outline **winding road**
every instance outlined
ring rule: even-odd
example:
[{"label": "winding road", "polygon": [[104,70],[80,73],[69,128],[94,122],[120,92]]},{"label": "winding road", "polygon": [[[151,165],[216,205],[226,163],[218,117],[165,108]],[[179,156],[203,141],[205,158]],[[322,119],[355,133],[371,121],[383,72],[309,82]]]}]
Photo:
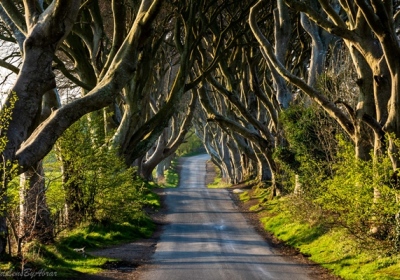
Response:
[{"label": "winding road", "polygon": [[289,279],[294,280],[313,279],[309,274],[309,265],[295,263],[281,256],[271,248],[246,220],[242,213],[240,213],[231,199],[227,190],[221,189],[209,189],[205,187],[206,162],[209,158],[208,155],[200,155],[183,159],[180,177],[180,184],[178,188],[166,190],[167,218],[168,225],[166,225],[158,243],[156,251],[151,262],[141,274],[140,279],[147,280],[229,280],[244,279],[248,280],[259,279]]}]

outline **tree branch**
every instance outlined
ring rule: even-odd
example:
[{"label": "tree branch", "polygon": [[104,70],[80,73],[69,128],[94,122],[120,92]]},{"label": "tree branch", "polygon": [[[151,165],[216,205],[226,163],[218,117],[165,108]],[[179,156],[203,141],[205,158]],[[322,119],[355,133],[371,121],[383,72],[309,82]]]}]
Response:
[{"label": "tree branch", "polygon": [[[343,24],[339,22],[340,25],[333,23],[324,17],[320,12],[316,11],[310,6],[304,2],[295,0],[285,0],[286,4],[290,7],[297,11],[303,12],[313,21],[318,25],[330,33],[351,41],[358,41],[356,35],[345,27],[340,24]],[[260,0],[259,4],[260,3],[264,0]]]},{"label": "tree branch", "polygon": [[20,70],[20,69],[12,64],[5,61],[1,59],[0,60],[0,67],[6,68],[7,69],[15,73],[16,74],[18,74]]},{"label": "tree branch", "polygon": [[268,40],[262,33],[256,22],[256,14],[261,8],[263,4],[263,0],[261,0],[251,8],[249,19],[250,26],[257,40],[260,44],[262,49],[265,53],[267,57],[272,64],[276,69],[280,75],[286,79],[286,80],[299,88],[324,109],[331,117],[335,119],[348,134],[353,139],[355,131],[353,123],[346,116],[335,104],[330,101],[323,95],[298,77],[290,73],[275,57],[273,48]]},{"label": "tree branch", "polygon": [[15,5],[15,1],[7,0],[2,0],[0,3],[7,15],[11,20],[13,24],[22,34],[26,35],[27,31],[25,19],[24,18],[18,9]]},{"label": "tree branch", "polygon": [[[149,27],[151,21],[147,22],[143,22],[141,17],[137,17],[126,39],[115,57],[112,65],[107,73],[94,89],[85,96],[70,103],[53,112],[49,118],[44,121],[19,148],[16,152],[16,158],[23,170],[41,159],[49,152],[56,141],[67,128],[87,113],[100,109],[112,103],[115,97],[119,94],[121,90],[131,78],[136,69],[138,52],[137,48],[142,34],[142,30]],[[152,19],[150,16],[146,19]],[[154,2],[161,1],[156,0]]]}]

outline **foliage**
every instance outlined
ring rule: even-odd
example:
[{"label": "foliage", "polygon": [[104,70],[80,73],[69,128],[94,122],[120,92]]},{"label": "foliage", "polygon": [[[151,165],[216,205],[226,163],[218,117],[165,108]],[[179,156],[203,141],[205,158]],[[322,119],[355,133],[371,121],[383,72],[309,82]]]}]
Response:
[{"label": "foliage", "polygon": [[55,150],[54,149],[43,159],[43,163],[45,171],[45,179],[47,187],[46,192],[46,201],[54,221],[56,225],[61,221],[58,220],[62,217],[65,206],[65,192],[63,187],[61,162],[57,158]]},{"label": "foliage", "polygon": [[[12,112],[16,102],[19,100],[15,92],[10,92],[7,106],[3,106],[0,111],[0,152],[3,153],[6,147],[8,140],[6,134],[9,127],[10,122],[12,118]],[[2,173],[2,184],[0,188],[1,192],[1,197],[3,197],[3,193],[7,192],[5,184],[12,178],[12,174],[17,167],[12,162],[8,161],[4,162],[2,160],[2,167],[1,165]]]},{"label": "foliage", "polygon": [[[10,180],[14,177],[16,172],[18,169],[18,165],[10,160],[5,160],[4,153],[8,140],[7,135],[7,131],[9,127],[10,122],[12,119],[12,113],[18,98],[15,92],[11,92],[9,95],[9,98],[6,102],[8,103],[0,111],[0,152],[2,156],[0,171],[1,176],[0,191],[0,217],[5,219],[7,215],[8,220],[12,220],[8,212],[16,206],[12,202],[13,200],[8,197],[9,193],[8,187],[11,185]],[[0,232],[0,238],[5,242],[6,235],[4,232]]]},{"label": "foliage", "polygon": [[400,211],[400,206],[396,200],[400,193],[391,186],[390,178],[393,173],[392,166],[388,155],[379,157],[369,161],[358,160],[355,156],[352,146],[341,139],[339,145],[341,149],[338,155],[339,160],[334,166],[335,176],[325,181],[322,187],[319,197],[314,201],[323,211],[326,216],[326,223],[338,224],[343,227],[363,241],[368,241],[367,245],[375,244],[376,248],[384,250],[392,250],[398,247],[398,237],[399,233],[396,227],[396,216]]},{"label": "foliage", "polygon": [[0,151],[4,151],[5,148],[8,140],[5,134],[9,126],[12,116],[12,111],[18,99],[17,94],[16,96],[15,92],[11,92],[9,96],[8,102],[8,106],[3,106],[0,111],[0,129],[1,133],[0,142]]},{"label": "foliage", "polygon": [[165,182],[161,183],[160,184],[161,187],[169,188],[173,188],[178,187],[179,183],[179,179],[178,168],[177,164],[178,164],[177,160],[172,160],[171,163],[170,167],[166,170],[164,174],[165,176]]},{"label": "foliage", "polygon": [[[304,220],[300,220],[297,212],[293,212],[293,198],[289,197],[278,199],[265,201],[260,193],[251,193],[247,192],[240,195],[241,201],[250,201],[257,200],[264,210],[258,213],[265,230],[269,232],[287,244],[298,249],[301,253],[330,270],[335,274],[345,279],[400,279],[400,255],[396,254],[386,255],[376,251],[372,251],[368,248],[360,246],[359,242],[346,228],[331,227],[327,227],[319,223],[311,223]],[[249,202],[252,206],[255,202]],[[260,207],[256,207],[257,211]]]},{"label": "foliage", "polygon": [[342,228],[355,237],[358,245],[385,253],[398,251],[399,247],[398,213],[400,213],[400,206],[397,200],[400,194],[391,181],[393,174],[392,164],[388,155],[376,157],[369,161],[360,160],[356,158],[353,145],[338,136],[338,153],[332,168],[332,176],[327,176],[316,167],[310,177],[308,187],[302,187],[301,192],[290,199],[290,211],[298,220],[314,225],[322,225],[329,228]]},{"label": "foliage", "polygon": [[[290,202],[290,212],[300,221],[313,225],[322,225],[328,228],[343,228],[357,239],[358,245],[385,253],[390,253],[399,249],[399,239],[398,216],[400,209],[398,202],[399,191],[394,188],[391,179],[393,172],[391,162],[388,155],[376,157],[369,161],[360,160],[356,158],[353,145],[338,136],[338,152],[335,161],[331,166],[332,174],[328,177],[325,172],[319,168],[309,169],[315,173],[309,173],[310,178],[302,181],[301,192],[291,197]],[[307,161],[301,165],[310,165],[310,160]]]},{"label": "foliage", "polygon": [[[319,111],[315,108],[294,105],[280,115],[288,145],[279,148],[275,154],[283,175],[291,178],[286,181],[287,190],[293,190],[294,176],[298,174],[301,187],[300,193],[287,197],[284,203],[278,202],[285,210],[264,219],[266,228],[277,236],[292,245],[300,248],[318,262],[322,261],[347,279],[358,279],[363,276],[367,279],[374,279],[385,274],[381,269],[385,267],[388,279],[397,274],[392,272],[399,266],[397,261],[391,262],[389,256],[397,256],[399,248],[399,216],[400,210],[398,185],[389,154],[377,156],[371,155],[372,160],[364,161],[356,158],[353,144],[340,134],[334,138],[334,131],[341,131],[335,126],[329,127]],[[359,262],[365,263],[365,271],[357,272]],[[333,253],[341,250],[345,248],[346,254]],[[370,278],[366,277],[372,270],[374,276]],[[327,246],[327,242],[335,244]],[[263,207],[271,202],[266,202]]]},{"label": "foliage", "polygon": [[[297,105],[293,105],[281,114],[281,121],[283,125],[287,141],[290,143],[290,150],[294,155],[294,163],[286,159],[286,163],[291,164],[292,169],[298,169],[303,157],[307,157],[310,155],[316,159],[321,159],[325,157],[322,151],[322,147],[318,143],[319,141],[317,133],[317,127],[314,120],[316,119],[317,115],[316,111],[311,106],[307,108],[299,104]],[[293,155],[288,154],[285,158],[292,159]]]},{"label": "foliage", "polygon": [[280,118],[284,132],[287,141],[285,145],[280,146],[275,149],[274,156],[281,170],[280,176],[283,186],[286,186],[286,191],[292,192],[295,183],[294,176],[299,175],[300,181],[303,191],[312,190],[317,185],[325,180],[325,178],[331,175],[331,171],[337,149],[337,141],[334,136],[336,129],[335,125],[328,119],[322,111],[315,106],[311,106],[307,107],[302,104],[293,104],[291,107],[281,113]]},{"label": "foliage", "polygon": [[65,179],[64,184],[65,196],[71,198],[76,205],[70,205],[72,209],[77,209],[82,217],[81,221],[86,221],[93,222],[97,221],[104,222],[125,222],[130,221],[131,217],[137,212],[141,211],[141,207],[148,202],[146,196],[149,192],[149,186],[140,179],[133,168],[127,168],[123,160],[117,156],[116,151],[105,146],[101,139],[101,134],[93,135],[97,129],[94,117],[90,123],[86,120],[81,120],[68,129],[58,143],[57,154],[62,161]]},{"label": "foliage", "polygon": [[[142,181],[137,175],[133,168],[127,168],[123,161],[117,156],[114,150],[107,149],[100,145],[101,141],[95,141],[90,137],[93,132],[85,121],[80,121],[69,130],[65,134],[58,144],[56,151],[52,151],[44,160],[44,165],[46,172],[46,198],[56,226],[58,238],[54,245],[45,245],[34,242],[25,245],[22,254],[22,263],[5,269],[16,271],[25,263],[29,263],[36,268],[44,268],[48,271],[54,270],[68,278],[71,271],[92,272],[100,270],[102,265],[110,259],[90,257],[85,258],[71,249],[81,247],[90,249],[133,240],[140,237],[149,237],[154,229],[154,225],[141,209],[145,206],[155,208],[160,206],[159,197],[151,191],[153,186]],[[63,223],[66,198],[65,185],[69,181],[63,181],[64,176],[61,172],[61,163],[57,157],[67,160],[72,171],[77,171],[68,174],[69,180],[78,182],[80,199],[91,208],[86,209],[84,218],[78,228],[66,231]],[[8,196],[10,213],[16,226],[18,223],[19,184],[16,179],[9,183]]]},{"label": "foliage", "polygon": [[194,132],[194,131],[193,127],[189,132],[186,137],[185,142],[180,145],[175,154],[179,157],[184,156],[188,156],[196,154],[200,152],[203,152],[203,145],[201,141],[198,137]]}]

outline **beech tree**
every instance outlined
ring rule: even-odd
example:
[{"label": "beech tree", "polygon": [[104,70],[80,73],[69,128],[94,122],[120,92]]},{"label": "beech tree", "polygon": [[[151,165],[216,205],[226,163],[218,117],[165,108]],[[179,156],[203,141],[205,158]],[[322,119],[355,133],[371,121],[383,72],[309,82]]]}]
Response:
[{"label": "beech tree", "polygon": [[[48,208],[46,204],[45,189],[45,183],[42,162],[41,160],[32,167],[21,175],[20,184],[20,212],[17,242],[19,245],[24,241],[37,238],[43,242],[47,242],[52,240],[52,225]],[[50,114],[52,108],[59,108],[58,92],[54,89],[46,92],[43,96],[40,111],[36,117],[34,123],[28,133],[31,133],[33,129]],[[23,54],[23,43],[25,39],[25,35],[19,30],[16,25],[5,12],[4,10],[1,10],[1,16],[5,22],[16,35],[14,38],[19,48],[19,59]],[[7,68],[16,74],[19,74],[19,69],[12,64],[4,61],[3,66]],[[11,47],[13,51],[12,56],[16,54],[16,49]],[[43,10],[42,3],[38,2],[41,6],[38,8]],[[9,40],[3,39],[5,41],[13,41],[11,36]],[[19,253],[21,246],[18,246]],[[5,58],[9,60],[10,56]]]},{"label": "beech tree", "polygon": [[[152,158],[145,158],[143,174],[148,174],[154,164],[170,154],[177,147],[189,125],[192,113],[187,114],[181,126],[170,132],[169,146],[162,148],[162,133],[173,122],[177,123],[176,105],[183,99],[184,93],[194,88],[217,63],[219,56],[208,67],[209,71],[191,72],[197,56],[195,52],[203,36],[210,28],[223,10],[231,7],[232,2],[210,3],[206,1],[199,1],[164,3],[161,10],[161,1],[144,0],[139,3],[126,5],[123,1],[113,1],[109,4],[105,1],[68,1],[37,2],[27,1],[2,1],[1,14],[11,41],[20,43],[22,55],[22,65],[14,85],[10,90],[17,98],[7,129],[2,129],[2,135],[7,138],[7,144],[3,152],[3,163],[12,162],[18,165],[17,173],[24,172],[34,167],[52,148],[56,141],[68,127],[87,114],[104,108],[105,119],[104,131],[93,132],[93,137],[111,137],[111,144],[117,147],[129,166],[144,155],[159,141]],[[80,88],[81,96],[59,108],[54,105],[41,107],[45,93],[57,88],[55,69]],[[154,70],[158,65],[160,70],[171,57],[176,57],[176,72],[168,87],[158,79]],[[5,218],[6,212],[1,215],[1,241],[0,252],[4,253],[7,231]],[[155,110],[148,105],[157,100],[156,95],[163,97],[159,100],[162,105]],[[38,118],[43,107],[50,115],[46,118]],[[12,103],[10,97],[3,109],[11,108]],[[6,196],[6,181],[2,195],[4,205]],[[196,97],[192,95],[190,109],[196,102]]]},{"label": "beech tree", "polygon": [[[194,126],[212,160],[220,169],[225,180],[233,184],[252,177],[270,189],[273,196],[284,190],[281,186],[282,169],[276,155],[277,150],[290,147],[291,143],[286,137],[281,117],[296,104],[308,108],[314,102],[331,117],[354,144],[357,158],[368,161],[372,150],[376,156],[388,149],[392,158],[393,171],[397,170],[399,162],[396,140],[400,133],[400,124],[398,108],[399,49],[396,31],[399,16],[397,4],[392,1],[336,1],[318,0],[236,1],[232,0],[170,1],[149,0],[135,1],[85,1],[71,0],[37,1],[25,0],[15,1],[5,0],[0,2],[1,40],[18,46],[22,64],[18,65],[4,58],[0,65],[18,74],[2,109],[3,113],[10,112],[10,121],[1,127],[1,138],[8,140],[2,152],[3,180],[0,196],[2,205],[6,204],[7,184],[13,175],[21,174],[21,240],[35,238],[45,242],[52,239],[46,211],[38,211],[46,208],[43,186],[41,161],[65,131],[83,117],[87,118],[85,125],[97,146],[104,146],[117,151],[127,166],[137,166],[139,175],[150,180],[153,169],[175,152],[190,127]],[[351,92],[336,97],[323,87],[334,87],[335,82],[329,75],[338,74],[348,66],[340,55],[343,50],[350,59],[357,78]],[[78,190],[69,197],[70,205],[79,193],[78,182],[68,180],[80,172],[70,166],[67,158],[62,158],[65,186]],[[0,255],[5,253],[7,235],[6,208],[2,207],[0,215]],[[61,106],[58,97],[62,79],[79,94]],[[389,137],[389,146],[385,147],[385,136]],[[328,60],[338,61],[334,67]],[[37,199],[44,203],[38,208]]]},{"label": "beech tree", "polygon": [[[396,124],[396,99],[398,94],[397,85],[397,65],[393,62],[398,50],[398,43],[395,31],[395,23],[397,16],[392,2],[384,3],[375,0],[370,3],[364,1],[344,2],[313,1],[311,5],[307,5],[303,2],[287,0],[287,4],[296,11],[303,13],[302,17],[307,17],[307,21],[318,28],[322,28],[327,32],[342,39],[350,52],[358,77],[359,94],[356,108],[353,108],[343,100],[329,100],[311,83],[306,83],[291,73],[279,62],[269,42],[260,31],[256,22],[256,14],[264,5],[264,1],[259,1],[253,8],[250,17],[250,24],[257,39],[270,62],[287,81],[299,88],[322,107],[337,121],[356,144],[356,152],[359,158],[368,159],[371,147],[365,139],[370,139],[370,134],[361,128],[366,125],[373,131],[375,141],[374,148],[375,152],[379,152],[384,145],[383,133],[397,138],[398,132]],[[389,141],[391,154],[395,156],[396,150],[393,141]],[[317,47],[318,40],[314,39],[315,33],[311,33],[313,47]],[[398,163],[398,158],[392,157],[393,167],[396,170]],[[311,29],[305,24],[307,30]],[[311,62],[315,61],[311,57]]]},{"label": "beech tree", "polygon": [[[371,151],[373,151],[375,160],[385,153],[387,138],[389,143],[387,150],[392,162],[393,172],[389,184],[390,188],[397,188],[398,148],[396,144],[398,136],[398,111],[396,106],[398,97],[398,64],[395,58],[398,54],[399,46],[395,23],[398,17],[396,2],[368,1],[328,1],[322,0],[306,2],[288,0],[284,2],[294,11],[300,13],[303,27],[311,38],[311,46],[312,50],[308,70],[308,77],[315,75],[321,80],[323,73],[314,66],[319,54],[325,54],[323,40],[322,33],[326,32],[339,43],[343,42],[351,56],[357,77],[356,83],[358,88],[355,98],[355,104],[351,104],[352,99],[349,95],[346,99],[332,99],[324,93],[322,88],[311,79],[306,80],[282,63],[276,54],[270,39],[264,35],[257,20],[266,2],[261,0],[253,6],[249,18],[250,26],[267,60],[288,83],[298,88],[330,115],[341,127],[354,144],[357,159],[367,161],[371,159]],[[377,184],[369,200],[379,204],[381,193]],[[375,234],[383,231],[373,223],[369,231]],[[394,234],[398,237],[398,231],[394,229]],[[346,64],[343,64],[333,71],[338,70]],[[335,55],[334,48],[330,52]],[[317,54],[316,49],[321,49]],[[398,198],[398,193],[393,196]]]},{"label": "beech tree", "polygon": [[[110,104],[130,78],[130,74],[135,71],[138,58],[138,48],[146,30],[148,30],[156,14],[159,1],[142,1],[135,20],[132,24],[124,42],[113,57],[108,57],[112,62],[99,83],[87,95],[56,110],[44,121],[38,127],[35,131],[29,134],[41,104],[43,94],[56,87],[55,78],[52,67],[55,52],[72,29],[77,17],[81,3],[81,1],[54,1],[42,11],[37,6],[34,1],[22,1],[25,19],[12,1],[4,1],[0,4],[15,24],[19,31],[26,33],[23,48],[23,63],[16,81],[10,92],[14,93],[17,97],[7,129],[2,129],[1,133],[7,137],[7,144],[2,154],[2,162],[17,162],[20,170],[25,170],[39,161],[50,151],[57,138],[73,123],[88,112],[100,109]],[[4,209],[0,218],[0,253],[4,254],[6,245],[7,233],[6,214]],[[1,195],[3,205],[5,205],[6,194],[4,191]],[[3,109],[12,106],[8,98]]]},{"label": "beech tree", "polygon": [[[277,166],[273,156],[275,146],[280,145],[282,140],[279,131],[278,114],[281,109],[289,106],[292,94],[288,86],[275,70],[262,60],[262,53],[253,47],[255,42],[248,25],[243,20],[238,20],[241,16],[247,16],[252,3],[248,2],[235,9],[237,18],[232,19],[230,24],[235,24],[236,28],[226,34],[223,26],[213,27],[213,37],[204,37],[204,46],[201,50],[202,65],[212,60],[213,53],[218,52],[224,59],[219,63],[211,75],[207,76],[199,93],[200,99],[207,116],[207,122],[218,124],[219,130],[210,125],[204,127],[208,130],[212,129],[214,135],[221,132],[229,137],[221,135],[227,151],[222,150],[216,145],[207,146],[213,159],[222,170],[224,175],[232,182],[236,182],[238,178],[247,177],[251,173],[256,176],[258,181],[267,186],[271,181],[273,193],[279,192],[277,176]],[[265,21],[272,19],[275,5],[271,1],[265,8],[263,17]],[[214,37],[223,42],[229,47],[229,52],[224,52],[215,48],[218,44],[212,41]],[[203,135],[206,142],[211,138],[205,131]],[[280,49],[280,55],[285,59],[285,52]],[[290,35],[282,45],[288,44],[290,40]],[[274,30],[273,24],[266,27]],[[279,31],[283,28],[275,28]],[[243,170],[244,165],[247,170]],[[283,32],[287,35],[288,31]]]}]

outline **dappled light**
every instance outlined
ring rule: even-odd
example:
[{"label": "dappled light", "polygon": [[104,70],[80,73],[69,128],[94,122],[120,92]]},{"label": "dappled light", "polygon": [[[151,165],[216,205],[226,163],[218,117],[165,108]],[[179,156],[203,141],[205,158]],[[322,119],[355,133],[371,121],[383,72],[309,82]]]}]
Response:
[{"label": "dappled light", "polygon": [[[101,257],[89,256],[88,249],[102,250],[102,245],[130,242],[139,237],[160,236],[160,249],[152,243],[141,265],[156,251],[158,277],[171,272],[170,279],[189,279],[187,275],[205,279],[306,279],[314,277],[324,279],[400,279],[400,124],[399,1],[281,0],[176,0],[172,1],[150,0],[131,1],[81,0],[18,1],[2,0],[0,4],[0,178],[0,279],[4,272],[42,271],[48,266],[66,276],[109,272],[125,265],[132,277],[140,263],[124,260],[114,264],[111,256]],[[287,262],[270,252],[263,240],[253,234],[253,226],[260,227],[258,233],[270,232],[276,236],[268,241],[279,239],[330,271],[322,270],[321,276],[306,274],[308,261]],[[164,215],[181,217],[167,225],[157,219]],[[258,222],[246,225],[240,211]]]}]

